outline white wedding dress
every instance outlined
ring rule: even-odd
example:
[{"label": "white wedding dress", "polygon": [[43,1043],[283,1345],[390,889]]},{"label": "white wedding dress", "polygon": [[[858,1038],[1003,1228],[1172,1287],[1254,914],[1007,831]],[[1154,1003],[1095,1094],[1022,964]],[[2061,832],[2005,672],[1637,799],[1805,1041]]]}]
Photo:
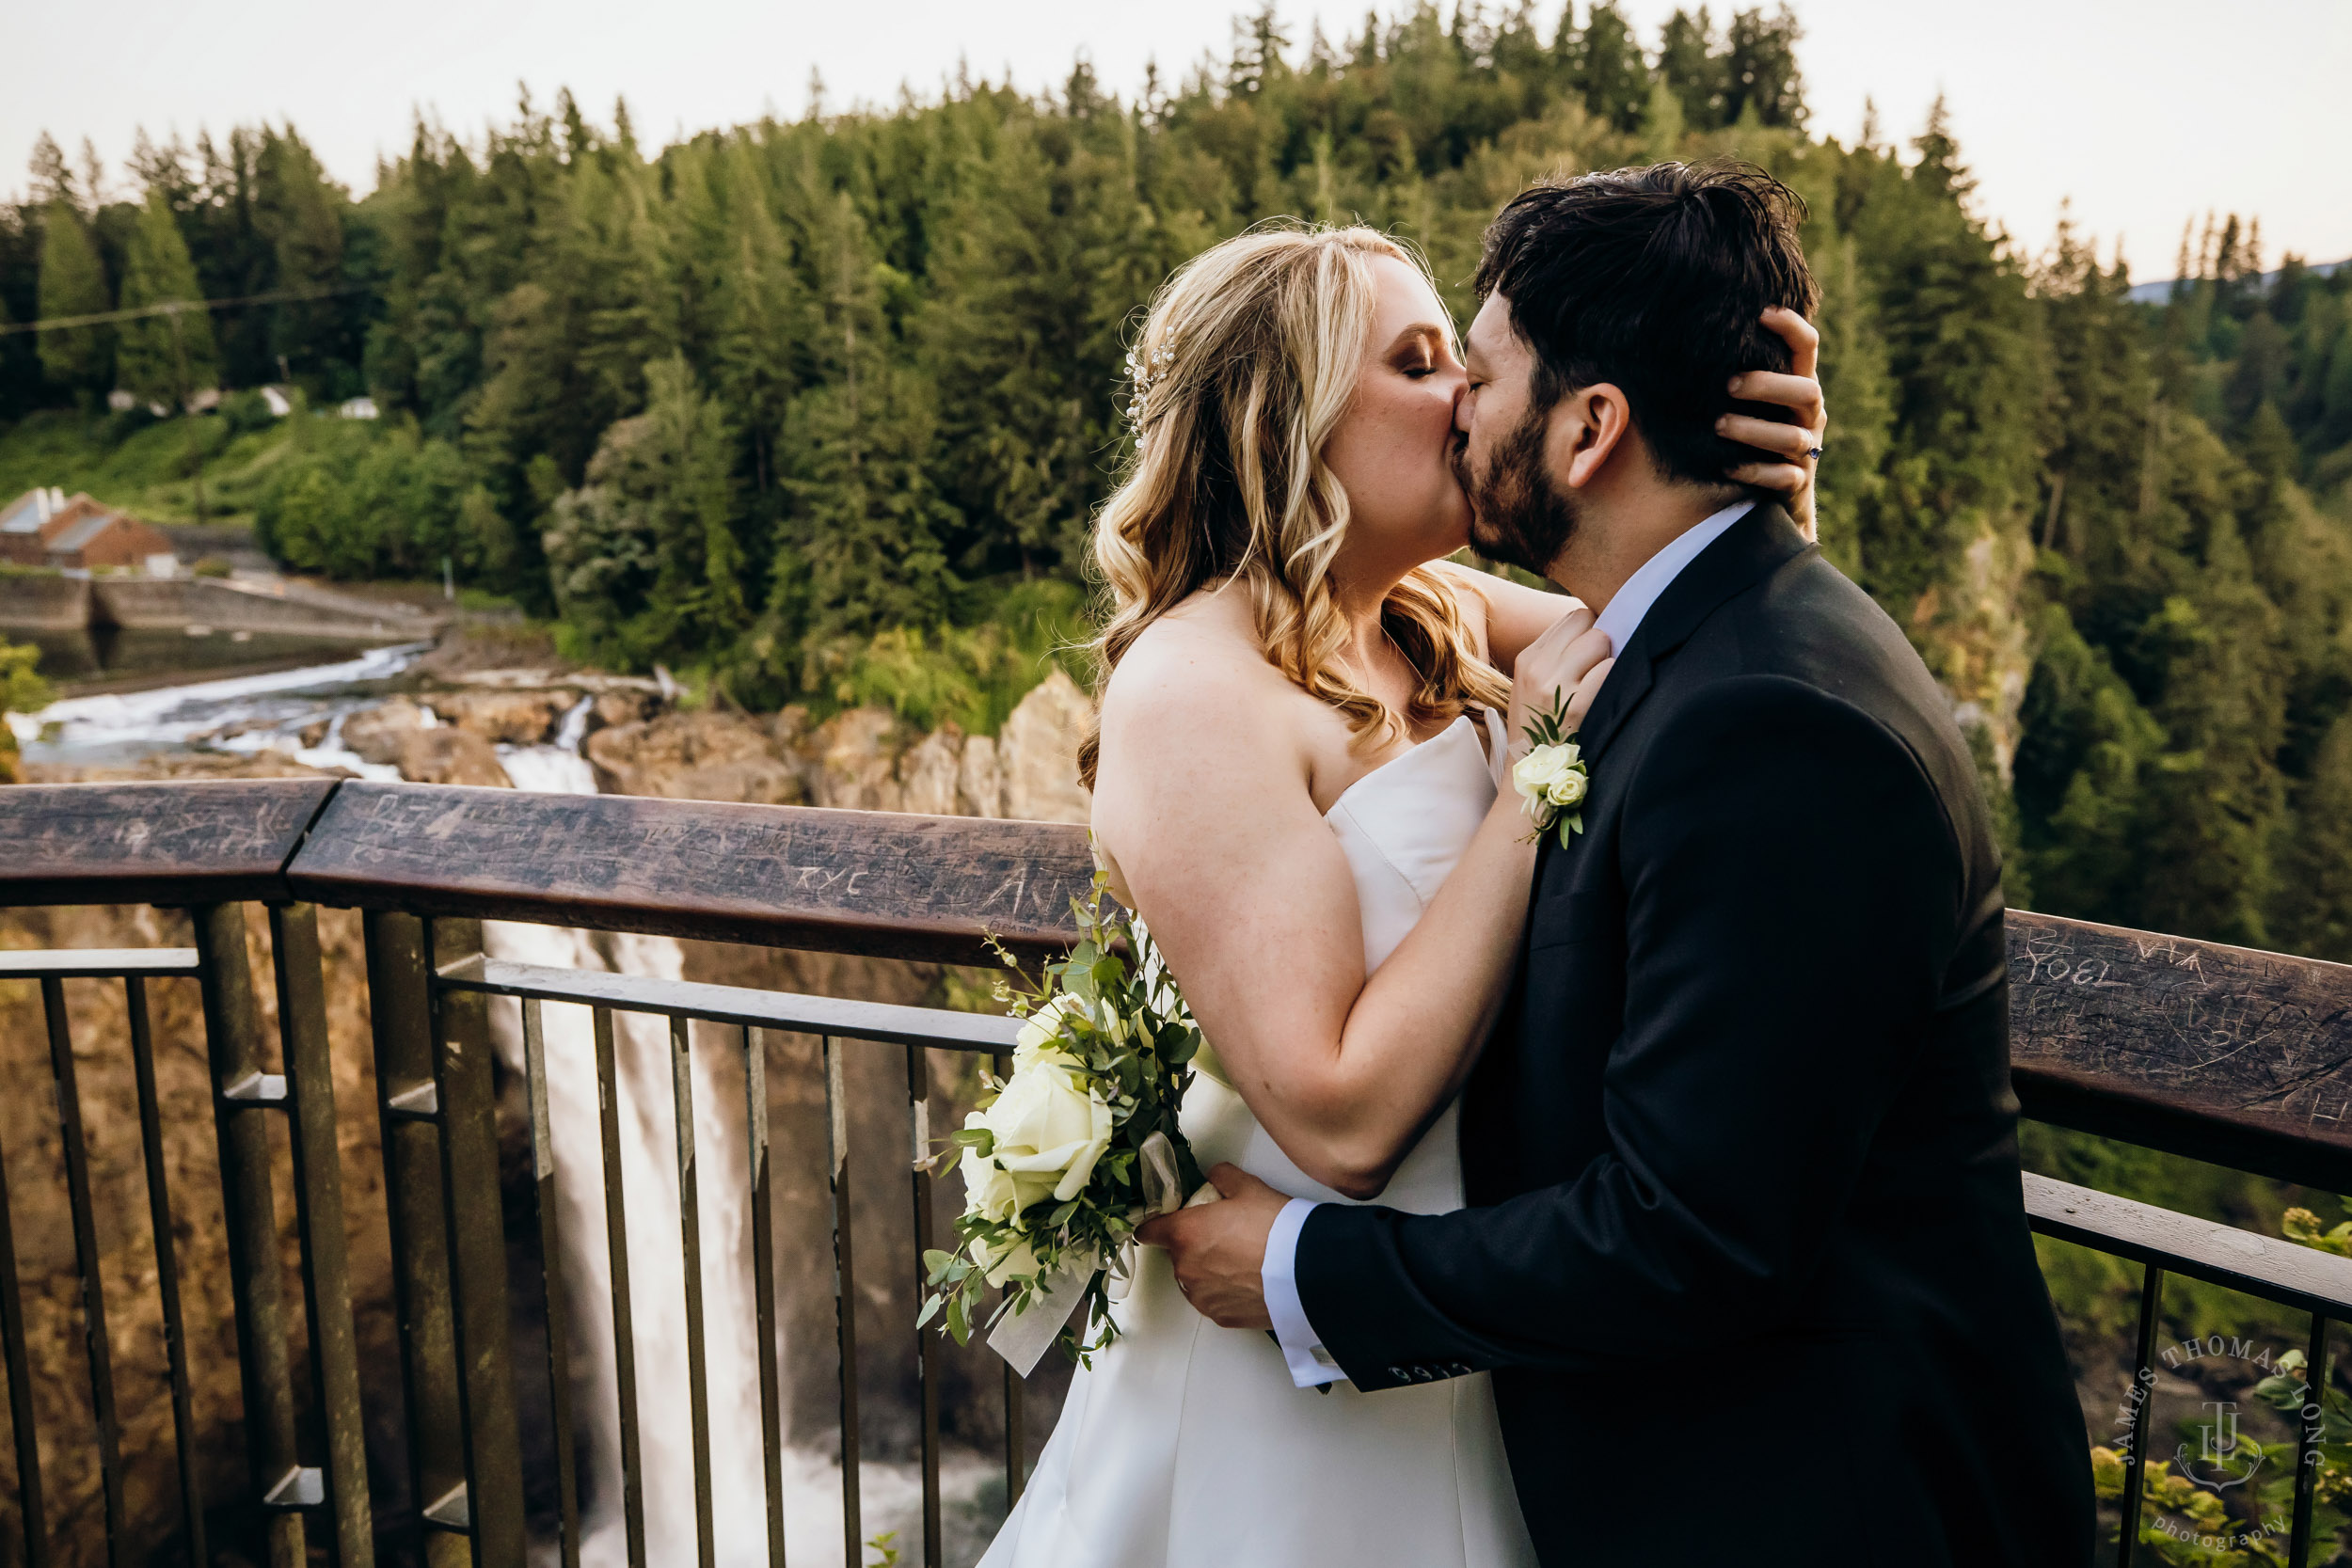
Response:
[{"label": "white wedding dress", "polygon": [[[985,1568],[1512,1568],[1535,1562],[1507,1469],[1489,1379],[1485,1373],[1365,1395],[1341,1381],[1326,1394],[1295,1386],[1280,1351],[1264,1331],[1221,1329],[1198,1314],[1178,1291],[1165,1252],[1141,1247],[1133,1290],[1114,1310],[1121,1338],[1074,1374],[1063,1412],[1024,1495],[980,1563]],[[1325,816],[1346,856],[1358,890],[1368,971],[1386,959],[1410,930],[1470,842],[1495,797],[1497,782],[1471,720],[1468,717],[1355,782]],[[1280,1150],[1232,1089],[1204,1071],[1188,1090],[1181,1122],[1203,1167],[1230,1161],[1292,1196],[1351,1202],[1308,1178]],[[1403,1163],[1377,1202],[1411,1212],[1440,1212],[1462,1206],[1456,1106],[1449,1106]],[[1487,716],[1496,755],[1503,754],[1499,724]]]}]

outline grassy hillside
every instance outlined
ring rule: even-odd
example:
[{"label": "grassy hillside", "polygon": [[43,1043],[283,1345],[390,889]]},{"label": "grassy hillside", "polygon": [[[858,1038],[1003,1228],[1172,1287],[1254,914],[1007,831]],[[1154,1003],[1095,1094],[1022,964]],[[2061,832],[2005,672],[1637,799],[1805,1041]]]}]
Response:
[{"label": "grassy hillside", "polygon": [[86,490],[97,499],[159,524],[193,523],[199,520],[193,475],[200,453],[206,523],[250,527],[260,487],[292,443],[292,423],[240,410],[188,420],[156,420],[143,413],[89,420],[72,410],[42,410],[0,430],[0,501],[37,486],[58,486],[70,494]]}]

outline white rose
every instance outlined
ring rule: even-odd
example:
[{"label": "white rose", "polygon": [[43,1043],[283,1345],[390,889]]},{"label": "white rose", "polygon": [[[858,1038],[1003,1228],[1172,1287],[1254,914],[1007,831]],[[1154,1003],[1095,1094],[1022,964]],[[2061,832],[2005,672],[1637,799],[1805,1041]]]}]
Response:
[{"label": "white rose", "polygon": [[1548,784],[1545,791],[1546,799],[1556,807],[1566,808],[1576,806],[1584,799],[1588,786],[1588,778],[1584,773],[1571,768],[1563,768]]},{"label": "white rose", "polygon": [[1065,1016],[1080,1020],[1090,1020],[1086,1005],[1074,996],[1063,991],[1052,997],[1025,1022],[1017,1034],[1013,1057],[1013,1071],[1018,1074],[1034,1060],[1041,1050],[1061,1041],[1060,1023]]},{"label": "white rose", "polygon": [[1035,1050],[1027,1066],[1018,1067],[993,1104],[967,1119],[967,1126],[985,1128],[993,1137],[993,1148],[983,1160],[967,1148],[963,1164],[970,1201],[988,1217],[1009,1221],[1028,1206],[1049,1196],[1066,1202],[1082,1191],[1112,1136],[1111,1106],[1084,1084],[1071,1058],[1059,1052]]},{"label": "white rose", "polygon": [[1540,818],[1544,807],[1551,803],[1549,792],[1564,774],[1573,776],[1572,765],[1579,750],[1572,744],[1536,745],[1512,768],[1513,785],[1525,801],[1529,816]]},{"label": "white rose", "polygon": [[[993,1159],[981,1156],[975,1148],[965,1147],[958,1165],[965,1185],[967,1211],[1002,1224],[1015,1220],[1023,1204],[1013,1176],[994,1164]],[[985,1113],[976,1111],[968,1115],[964,1123],[967,1131],[986,1128]]]}]

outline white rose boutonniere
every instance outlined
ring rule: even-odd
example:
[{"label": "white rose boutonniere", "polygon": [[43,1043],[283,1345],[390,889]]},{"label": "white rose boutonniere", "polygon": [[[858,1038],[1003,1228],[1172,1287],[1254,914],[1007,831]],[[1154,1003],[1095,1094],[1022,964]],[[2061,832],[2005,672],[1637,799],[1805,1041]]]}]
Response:
[{"label": "white rose boutonniere", "polygon": [[1556,691],[1551,710],[1533,716],[1523,732],[1532,748],[1512,768],[1512,782],[1534,826],[1531,839],[1557,827],[1560,844],[1565,847],[1571,836],[1582,829],[1581,808],[1589,789],[1589,769],[1574,738],[1575,731],[1565,726],[1565,698]]}]

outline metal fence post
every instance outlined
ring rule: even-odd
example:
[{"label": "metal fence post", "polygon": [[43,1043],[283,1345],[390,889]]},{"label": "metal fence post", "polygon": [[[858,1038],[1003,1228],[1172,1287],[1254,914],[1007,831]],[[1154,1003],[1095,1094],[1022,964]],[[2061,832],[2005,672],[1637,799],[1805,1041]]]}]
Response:
[{"label": "metal fence post", "polygon": [[295,1509],[317,1498],[323,1477],[300,1465],[295,1430],[294,1393],[286,1337],[284,1289],[271,1178],[268,1130],[262,1112],[283,1101],[285,1078],[263,1070],[261,1020],[247,956],[243,905],[225,904],[190,911],[200,964],[200,987],[215,1099],[215,1111],[254,1502],[270,1513],[265,1527],[271,1568],[302,1568],[307,1560],[305,1523]]},{"label": "metal fence post", "polygon": [[310,1369],[315,1407],[325,1438],[326,1492],[335,1523],[335,1556],[342,1568],[373,1568],[373,1516],[367,1473],[364,1421],[347,1261],[347,1239],[323,970],[314,905],[271,907],[270,921],[282,1056],[288,1077],[296,1210],[310,1338]]},{"label": "metal fence post", "polygon": [[465,1435],[459,1394],[439,1147],[438,1113],[422,923],[414,915],[369,911],[363,924],[393,1278],[405,1393],[411,1503],[427,1568],[455,1568],[470,1555],[461,1536],[430,1528],[465,1502]]},{"label": "metal fence post", "polygon": [[[526,1533],[516,1381],[511,1341],[493,1070],[485,998],[478,993],[432,986],[435,1081],[439,1113],[444,1210],[454,1290],[454,1325],[467,1456],[466,1516],[476,1568],[508,1568],[526,1560]],[[425,947],[435,970],[481,956],[481,923],[436,918],[425,921]]]}]

